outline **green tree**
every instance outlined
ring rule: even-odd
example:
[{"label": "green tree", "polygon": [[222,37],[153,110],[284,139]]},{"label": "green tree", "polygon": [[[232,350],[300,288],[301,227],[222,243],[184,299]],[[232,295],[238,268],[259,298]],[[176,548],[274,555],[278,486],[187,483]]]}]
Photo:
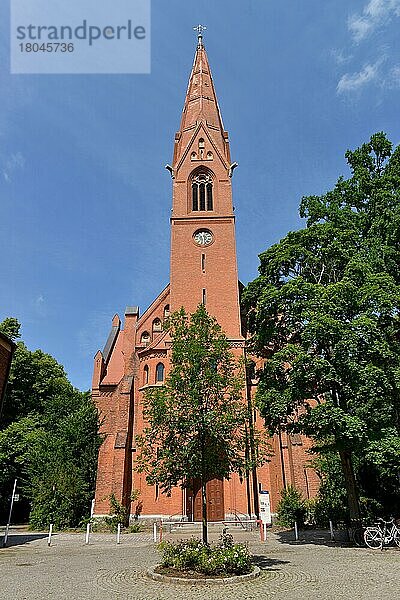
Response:
[{"label": "green tree", "polygon": [[12,317],[5,318],[0,324],[0,332],[6,335],[12,340],[14,341],[20,337],[20,324],[16,318]]},{"label": "green tree", "polygon": [[[88,392],[84,393],[74,388],[68,380],[62,366],[51,356],[39,350],[31,351],[19,340],[14,356],[0,432],[0,514],[4,519],[7,511],[13,480],[17,478],[21,500],[16,507],[19,520],[25,518],[30,510],[30,524],[36,527],[47,527],[51,520],[58,528],[76,525],[89,510],[94,491],[98,450],[100,443],[98,414]],[[14,332],[19,333],[19,323],[10,317],[0,324],[0,330],[10,330],[10,323],[14,328]]]},{"label": "green tree", "polygon": [[[400,256],[400,147],[394,149],[383,133],[372,135],[369,143],[345,154],[351,170],[350,179],[340,178],[332,191],[323,195],[302,198],[299,214],[307,219],[307,227],[291,233],[260,256],[260,276],[247,287],[244,302],[248,315],[248,328],[253,335],[251,345],[254,352],[266,358],[257,393],[257,400],[271,433],[284,424],[289,430],[300,431],[314,439],[315,449],[322,453],[334,451],[339,453],[346,488],[351,521],[360,521],[358,492],[353,465],[354,459],[377,466],[386,451],[391,456],[389,479],[398,481],[400,454],[394,450],[399,446],[400,340],[400,282],[398,265]],[[378,457],[375,453],[378,448],[386,449]]]},{"label": "green tree", "polygon": [[203,541],[207,544],[207,517],[206,484],[214,478],[229,478],[232,472],[245,473],[251,466],[246,449],[248,417],[247,406],[243,400],[244,386],[243,366],[237,364],[230,350],[229,341],[214,318],[209,315],[201,304],[195,313],[188,317],[183,309],[171,316],[168,323],[168,331],[172,340],[170,372],[163,386],[150,388],[145,394],[144,415],[147,425],[138,443],[140,454],[138,460],[139,469],[146,472],[148,484],[159,484],[163,492],[169,495],[174,486],[189,487],[195,479],[201,482],[202,504]]},{"label": "green tree", "polygon": [[346,491],[344,479],[339,456],[337,452],[324,451],[323,455],[316,456],[311,462],[311,464],[320,479],[320,484],[314,507],[314,518],[317,526],[328,527],[330,519],[335,523],[347,521],[348,514],[346,498]]},{"label": "green tree", "polygon": [[53,399],[66,392],[69,397],[72,386],[68,381],[63,367],[50,355],[45,353],[41,350],[30,351],[23,342],[19,340],[14,356],[5,399],[1,426],[5,426],[17,419],[32,413],[41,413],[45,411],[46,404],[52,404]]},{"label": "green tree", "polygon": [[54,402],[43,414],[43,428],[29,457],[25,490],[32,503],[30,523],[34,528],[46,528],[51,521],[58,529],[76,526],[89,511],[94,492],[98,451],[101,441],[98,431],[98,415],[88,392],[83,393],[73,389],[69,396],[65,394],[54,398]]},{"label": "green tree", "polygon": [[20,493],[20,501],[14,506],[14,515],[16,514],[18,519],[24,519],[29,512],[29,498],[26,492],[22,493],[21,486],[25,484],[30,454],[33,452],[38,439],[39,432],[41,431],[40,424],[40,419],[36,416],[24,417],[12,423],[6,428],[0,431],[0,522],[4,522],[7,517],[14,479],[18,478],[18,493]]}]

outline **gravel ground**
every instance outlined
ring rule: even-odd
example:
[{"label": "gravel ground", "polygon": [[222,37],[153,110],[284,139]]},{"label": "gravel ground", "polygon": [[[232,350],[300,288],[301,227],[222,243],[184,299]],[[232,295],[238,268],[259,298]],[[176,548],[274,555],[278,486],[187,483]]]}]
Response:
[{"label": "gravel ground", "polygon": [[[89,545],[84,545],[84,534],[57,534],[53,536],[52,546],[48,548],[46,535],[15,532],[10,536],[8,548],[0,548],[0,599],[5,600],[74,600],[91,599],[95,600],[202,599],[239,599],[332,600],[395,600],[400,596],[400,550],[393,548],[375,551],[364,548],[352,548],[328,541],[327,534],[311,533],[300,535],[300,542],[293,542],[293,533],[269,534],[267,543],[261,543],[256,532],[251,533],[234,531],[236,541],[247,541],[261,570],[261,576],[256,580],[224,586],[167,584],[147,579],[146,569],[159,561],[150,533],[123,535],[120,545],[116,545],[114,536],[106,534],[94,534]],[[167,534],[168,539],[181,539],[184,534]],[[216,532],[211,537],[218,537]]]}]

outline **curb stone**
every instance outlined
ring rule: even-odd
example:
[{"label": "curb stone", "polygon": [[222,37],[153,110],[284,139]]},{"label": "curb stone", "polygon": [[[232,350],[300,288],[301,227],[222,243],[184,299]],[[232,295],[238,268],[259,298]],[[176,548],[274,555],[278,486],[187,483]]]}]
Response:
[{"label": "curb stone", "polygon": [[155,581],[192,585],[195,584],[218,584],[216,585],[237,583],[254,579],[260,575],[260,567],[255,566],[252,572],[247,574],[228,577],[218,579],[200,578],[184,578],[164,575],[156,572],[155,569],[160,565],[157,565],[147,570],[147,576]]}]

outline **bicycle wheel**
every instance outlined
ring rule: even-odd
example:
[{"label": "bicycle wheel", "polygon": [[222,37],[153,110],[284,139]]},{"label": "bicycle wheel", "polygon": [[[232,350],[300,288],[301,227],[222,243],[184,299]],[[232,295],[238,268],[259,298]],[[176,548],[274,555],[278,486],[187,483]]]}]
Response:
[{"label": "bicycle wheel", "polygon": [[364,539],[365,543],[369,548],[374,549],[378,549],[382,547],[383,543],[383,534],[379,527],[368,527],[364,533]]},{"label": "bicycle wheel", "polygon": [[361,527],[356,527],[351,529],[351,539],[354,545],[358,546],[359,548],[363,543],[363,532]]},{"label": "bicycle wheel", "polygon": [[394,541],[397,546],[400,547],[400,531],[397,527],[395,531],[394,530],[393,539]]}]

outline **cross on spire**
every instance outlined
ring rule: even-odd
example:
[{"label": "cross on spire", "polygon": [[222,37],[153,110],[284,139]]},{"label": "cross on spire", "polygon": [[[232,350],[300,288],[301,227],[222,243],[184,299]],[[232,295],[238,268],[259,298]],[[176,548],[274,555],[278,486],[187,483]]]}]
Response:
[{"label": "cross on spire", "polygon": [[198,46],[202,48],[203,31],[207,29],[207,27],[203,25],[200,24],[194,27],[193,26],[193,30],[197,32],[198,38]]}]

